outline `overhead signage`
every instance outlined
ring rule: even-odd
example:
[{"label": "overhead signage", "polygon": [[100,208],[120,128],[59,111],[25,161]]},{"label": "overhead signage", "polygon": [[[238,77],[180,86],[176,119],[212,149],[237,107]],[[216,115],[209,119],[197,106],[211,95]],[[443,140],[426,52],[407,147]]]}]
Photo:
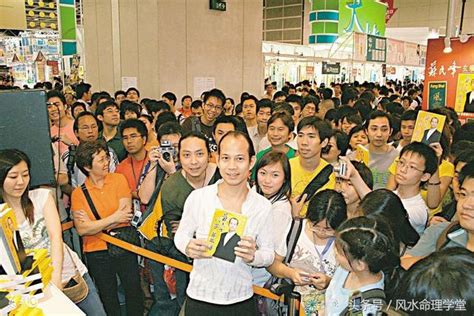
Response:
[{"label": "overhead signage", "polygon": [[331,74],[335,75],[340,74],[341,69],[340,64],[341,63],[332,63],[322,62],[322,74]]},{"label": "overhead signage", "polygon": [[367,56],[366,60],[368,61],[379,62],[385,63],[386,61],[387,46],[387,42],[386,38],[376,36],[372,35],[367,35]]}]

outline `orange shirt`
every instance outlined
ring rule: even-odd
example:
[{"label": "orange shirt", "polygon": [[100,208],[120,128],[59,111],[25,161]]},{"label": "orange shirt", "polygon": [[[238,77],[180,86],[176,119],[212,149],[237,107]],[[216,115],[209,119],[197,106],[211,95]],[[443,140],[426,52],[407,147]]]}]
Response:
[{"label": "orange shirt", "polygon": [[[110,173],[105,178],[103,187],[101,188],[95,187],[87,177],[85,184],[97,211],[101,218],[105,218],[113,214],[119,208],[119,200],[123,198],[131,198],[131,194],[125,177],[122,174]],[[81,210],[85,211],[91,220],[96,220],[96,219],[92,212],[81,188],[77,187],[72,194],[72,201],[71,208],[72,212]],[[93,252],[107,249],[107,243],[94,236],[83,236],[83,246],[84,252]],[[127,226],[125,223],[121,226]]]},{"label": "orange shirt", "polygon": [[126,178],[130,189],[133,192],[137,190],[137,185],[145,167],[148,162],[148,158],[146,154],[145,159],[139,161],[134,159],[130,156],[123,160],[117,167],[115,171],[117,173],[123,174]]}]

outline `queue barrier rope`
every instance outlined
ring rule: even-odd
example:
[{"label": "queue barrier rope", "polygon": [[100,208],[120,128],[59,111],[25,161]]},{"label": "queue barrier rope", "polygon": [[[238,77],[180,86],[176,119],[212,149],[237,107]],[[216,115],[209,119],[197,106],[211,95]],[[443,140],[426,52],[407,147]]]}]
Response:
[{"label": "queue barrier rope", "polygon": [[[129,243],[104,233],[100,233],[95,236],[106,242],[127,250],[141,256],[167,265],[189,273],[192,269],[192,265],[188,264],[182,262],[159,254],[138,246]],[[277,296],[267,289],[254,285],[253,288],[254,293],[261,296],[274,300],[278,300],[283,301],[283,297]],[[74,225],[72,221],[61,224],[63,231],[71,229]]]}]

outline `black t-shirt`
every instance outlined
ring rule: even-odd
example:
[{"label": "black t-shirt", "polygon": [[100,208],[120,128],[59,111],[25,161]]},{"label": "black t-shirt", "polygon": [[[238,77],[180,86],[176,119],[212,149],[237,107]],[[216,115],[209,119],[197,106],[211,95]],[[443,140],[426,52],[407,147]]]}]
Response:
[{"label": "black t-shirt", "polygon": [[210,151],[213,152],[217,151],[217,145],[213,137],[212,132],[213,127],[212,125],[210,126],[206,125],[202,122],[200,118],[194,117],[192,116],[188,118],[183,122],[182,126],[185,132],[195,131],[199,131],[204,134],[209,141],[210,145]]}]

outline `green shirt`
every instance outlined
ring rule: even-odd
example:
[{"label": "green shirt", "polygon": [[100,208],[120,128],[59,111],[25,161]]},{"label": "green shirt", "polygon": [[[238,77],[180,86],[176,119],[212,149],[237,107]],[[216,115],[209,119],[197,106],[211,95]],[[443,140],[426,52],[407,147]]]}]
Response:
[{"label": "green shirt", "polygon": [[[259,151],[256,156],[256,161],[255,166],[252,170],[252,180],[255,180],[256,178],[256,166],[258,163],[258,162],[264,155],[272,150],[272,147],[269,147],[269,148]],[[290,159],[296,156],[296,151],[291,147],[287,145],[285,145],[288,149],[287,153],[286,154],[287,158]]]},{"label": "green shirt", "polygon": [[[126,158],[128,154],[124,147],[120,133],[117,128],[117,131],[114,137],[108,141],[106,141],[107,145],[113,149],[117,156],[119,161],[120,162]],[[99,138],[103,138],[103,134],[101,133],[100,132]]]},{"label": "green shirt", "polygon": [[186,200],[189,195],[194,189],[183,176],[181,171],[177,171],[166,179],[162,186],[161,191],[161,199],[164,222],[167,228],[168,233],[170,238],[172,237],[171,232],[172,230],[170,222],[180,220],[183,212],[184,206]]}]

